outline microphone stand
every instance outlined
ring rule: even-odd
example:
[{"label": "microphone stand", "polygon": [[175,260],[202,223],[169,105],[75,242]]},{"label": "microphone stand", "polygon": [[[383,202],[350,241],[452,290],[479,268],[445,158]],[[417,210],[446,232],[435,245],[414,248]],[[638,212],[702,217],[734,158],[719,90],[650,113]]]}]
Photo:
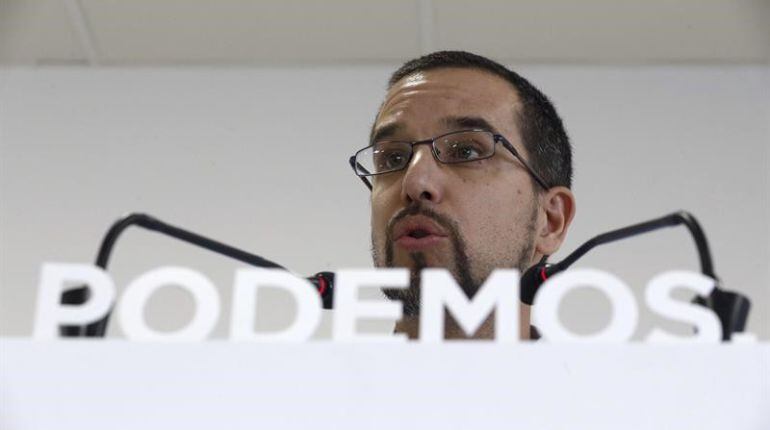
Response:
[{"label": "microphone stand", "polygon": [[685,211],[680,211],[659,218],[618,229],[596,236],[579,247],[559,263],[551,264],[546,264],[545,259],[525,272],[521,279],[521,301],[527,304],[532,304],[536,293],[542,284],[551,276],[566,269],[596,246],[643,234],[667,227],[671,227],[684,224],[688,229],[695,243],[699,257],[701,269],[701,273],[715,280],[715,287],[708,297],[696,296],[693,302],[712,309],[717,315],[723,328],[723,340],[729,340],[733,333],[744,331],[750,308],[750,300],[744,295],[734,292],[724,290],[719,287],[720,281],[715,274],[708,243],[701,227],[693,215]]},{"label": "microphone stand", "polygon": [[[579,247],[559,263],[548,264],[543,260],[523,273],[521,279],[520,300],[526,304],[532,304],[539,288],[549,277],[567,268],[596,246],[665,228],[685,224],[695,242],[700,261],[701,273],[715,280],[716,285],[708,297],[698,296],[692,301],[713,310],[717,315],[723,328],[723,340],[729,340],[732,334],[744,331],[750,308],[750,301],[745,295],[720,289],[719,280],[715,274],[708,244],[704,233],[696,219],[689,212],[681,211],[666,216],[615,230],[596,236]],[[97,254],[96,265],[106,270],[111,253],[118,238],[126,228],[134,225],[172,237],[257,267],[272,268],[288,270],[284,267],[264,258],[200,235],[165,223],[147,214],[132,213],[116,221],[107,232]],[[61,337],[104,337],[109,317],[109,313],[103,319],[84,326],[61,326],[60,331]],[[332,309],[334,273],[321,272],[307,279],[315,285],[321,295],[325,309]],[[89,289],[84,286],[66,291],[62,295],[62,304],[83,304],[88,298]]]},{"label": "microphone stand", "polygon": [[[116,221],[109,229],[103,239],[96,258],[96,266],[106,270],[110,259],[111,254],[117,240],[124,230],[131,226],[136,226],[161,233],[197,246],[232,258],[256,267],[289,270],[280,265],[264,258],[200,235],[165,223],[149,215],[140,213],[132,213]],[[104,337],[110,313],[102,319],[85,326],[60,326],[60,333],[62,337]],[[328,272],[322,272],[308,279],[315,285],[322,297],[324,308],[330,309],[332,305],[333,274]],[[89,289],[84,286],[66,291],[62,295],[62,304],[82,304],[88,299]]]}]

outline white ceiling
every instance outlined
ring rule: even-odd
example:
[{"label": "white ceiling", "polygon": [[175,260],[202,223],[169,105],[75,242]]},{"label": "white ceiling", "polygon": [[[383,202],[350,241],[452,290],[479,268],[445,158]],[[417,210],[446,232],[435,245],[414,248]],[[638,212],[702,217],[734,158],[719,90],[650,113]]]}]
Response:
[{"label": "white ceiling", "polygon": [[350,0],[263,0],[0,0],[0,65],[84,64],[103,65],[223,64],[261,64],[347,62],[388,62],[402,60],[436,49],[464,49],[488,55],[501,61],[540,62],[630,63],[709,62],[770,63],[770,0],[581,0],[508,1],[498,0],[398,0],[376,1]]}]

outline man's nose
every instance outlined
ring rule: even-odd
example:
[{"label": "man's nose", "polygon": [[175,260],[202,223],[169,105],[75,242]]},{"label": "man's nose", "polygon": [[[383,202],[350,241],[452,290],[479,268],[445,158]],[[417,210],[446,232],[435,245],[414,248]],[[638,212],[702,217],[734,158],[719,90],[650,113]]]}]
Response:
[{"label": "man's nose", "polygon": [[409,204],[413,201],[422,201],[436,204],[440,203],[443,198],[444,186],[443,176],[445,171],[433,155],[430,143],[425,145],[418,145],[414,147],[414,153],[406,170],[403,177],[402,188],[402,199]]}]

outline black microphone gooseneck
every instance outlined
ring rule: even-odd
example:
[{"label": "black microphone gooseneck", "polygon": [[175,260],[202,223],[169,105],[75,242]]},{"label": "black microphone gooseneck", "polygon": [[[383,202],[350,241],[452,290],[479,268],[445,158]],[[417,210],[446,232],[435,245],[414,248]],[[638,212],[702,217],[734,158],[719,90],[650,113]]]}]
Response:
[{"label": "black microphone gooseneck", "polygon": [[[257,267],[287,270],[285,267],[264,258],[197,234],[168,224],[149,215],[140,213],[132,213],[116,221],[109,229],[103,239],[97,255],[96,266],[106,270],[112,251],[117,240],[124,230],[131,226],[137,226],[169,236]],[[102,319],[85,326],[61,326],[60,333],[63,337],[101,337],[105,336],[109,314]],[[324,307],[328,309],[332,307],[333,272],[321,272],[307,279],[316,286],[321,295]],[[62,303],[69,304],[82,304],[88,299],[89,289],[84,286],[66,291],[62,294]]]},{"label": "black microphone gooseneck", "polygon": [[[685,224],[694,239],[700,260],[701,272],[715,280],[716,286],[708,297],[695,297],[694,302],[714,310],[720,320],[723,330],[723,340],[729,340],[732,334],[744,330],[750,307],[750,301],[745,295],[721,289],[715,273],[707,240],[697,220],[689,212],[681,211],[666,216],[601,234],[586,242],[559,263],[549,264],[543,260],[523,273],[521,277],[520,299],[523,303],[531,305],[540,286],[551,276],[566,269],[594,247],[663,228]],[[111,253],[118,238],[125,229],[133,225],[158,232],[254,266],[287,270],[283,266],[261,257],[163,222],[146,214],[134,213],[117,220],[107,232],[98,251],[96,265],[106,270]],[[102,319],[85,326],[62,326],[59,331],[63,337],[104,337],[110,314]],[[321,272],[307,279],[319,290],[325,309],[332,309],[334,274],[330,272]],[[87,300],[89,291],[87,286],[63,292],[62,304],[82,304]]]},{"label": "black microphone gooseneck", "polygon": [[729,340],[732,333],[744,331],[751,303],[747,297],[738,293],[722,290],[719,286],[719,280],[715,274],[708,244],[702,229],[693,215],[685,211],[680,211],[659,218],[615,230],[596,236],[583,244],[559,263],[551,264],[546,263],[545,259],[530,268],[522,274],[521,281],[520,298],[523,303],[531,305],[539,288],[549,277],[566,269],[596,246],[643,234],[667,227],[671,227],[683,224],[687,227],[696,245],[701,265],[701,273],[715,280],[716,285],[709,297],[696,297],[694,302],[710,308],[715,311],[720,320],[723,330],[723,340]]}]

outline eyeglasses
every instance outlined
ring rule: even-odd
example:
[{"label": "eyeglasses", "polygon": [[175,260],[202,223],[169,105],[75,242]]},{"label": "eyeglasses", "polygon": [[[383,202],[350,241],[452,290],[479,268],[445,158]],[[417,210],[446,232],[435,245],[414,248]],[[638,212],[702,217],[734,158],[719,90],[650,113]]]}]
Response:
[{"label": "eyeglasses", "polygon": [[510,142],[501,135],[484,130],[464,130],[445,134],[429,139],[411,142],[399,141],[380,141],[358,151],[350,157],[349,162],[355,173],[371,191],[372,186],[367,177],[403,170],[408,166],[414,153],[414,145],[431,144],[434,158],[444,164],[456,164],[477,161],[493,157],[495,153],[496,143],[500,143],[518,159],[527,171],[545,191],[550,188],[540,176],[536,174]]}]

